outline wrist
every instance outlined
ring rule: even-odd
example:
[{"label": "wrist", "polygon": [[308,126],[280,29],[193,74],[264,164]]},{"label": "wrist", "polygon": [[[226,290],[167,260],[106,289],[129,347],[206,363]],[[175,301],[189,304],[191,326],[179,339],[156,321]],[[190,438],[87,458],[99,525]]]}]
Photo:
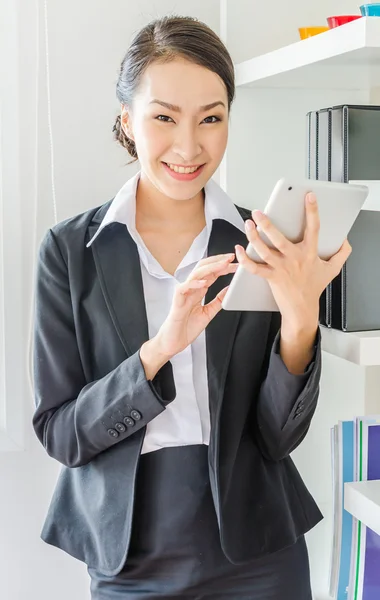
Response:
[{"label": "wrist", "polygon": [[281,333],[284,338],[291,340],[306,340],[316,334],[319,326],[319,310],[317,310],[308,315],[303,315],[301,311],[300,318],[290,320],[285,317],[282,317],[281,328]]},{"label": "wrist", "polygon": [[312,326],[309,322],[307,326],[300,327],[296,326],[289,326],[286,324],[282,324],[281,329],[281,337],[285,340],[289,342],[299,343],[303,343],[307,344],[308,340],[314,340],[318,330],[319,325],[319,321],[313,324]]},{"label": "wrist", "polygon": [[281,327],[280,342],[280,354],[289,372],[297,375],[302,374],[310,363],[314,355],[316,338],[318,331],[319,323],[312,327],[309,324],[307,329],[288,329]]},{"label": "wrist", "polygon": [[163,353],[160,346],[160,341],[157,335],[143,343],[140,349],[140,359],[143,364],[146,376],[148,380],[152,380],[156,375],[157,373],[172,357]]}]

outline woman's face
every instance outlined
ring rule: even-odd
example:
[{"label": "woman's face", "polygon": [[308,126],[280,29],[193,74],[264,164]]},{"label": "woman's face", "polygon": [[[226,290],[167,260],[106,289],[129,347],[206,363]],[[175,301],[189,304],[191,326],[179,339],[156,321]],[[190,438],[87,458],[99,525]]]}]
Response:
[{"label": "woman's face", "polygon": [[[195,196],[212,176],[220,164],[226,148],[228,135],[228,100],[225,84],[217,74],[203,67],[180,58],[164,64],[153,63],[146,69],[130,110],[122,105],[122,118],[123,126],[128,136],[135,141],[141,168],[154,186],[168,197],[179,200],[189,199]],[[189,175],[181,176],[169,169],[169,163],[172,167],[203,166],[195,176]],[[216,105],[209,108],[204,108],[211,104]]]}]

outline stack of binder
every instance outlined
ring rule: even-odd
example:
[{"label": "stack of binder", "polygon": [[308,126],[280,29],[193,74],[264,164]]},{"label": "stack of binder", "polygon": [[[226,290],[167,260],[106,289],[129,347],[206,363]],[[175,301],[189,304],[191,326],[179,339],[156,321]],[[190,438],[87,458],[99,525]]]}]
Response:
[{"label": "stack of binder", "polygon": [[380,536],[353,517],[344,508],[344,486],[345,482],[380,479],[380,415],[359,417],[352,421],[340,421],[331,431],[333,487],[333,507],[334,525],[330,572],[330,596],[336,600],[380,600]]},{"label": "stack of binder", "polygon": [[[307,116],[308,157],[307,166],[307,174],[310,179],[340,182],[380,180],[380,106],[342,105],[309,112]],[[322,325],[345,331],[380,330],[380,211],[370,210],[362,210],[350,232],[348,238],[353,250],[341,272],[327,287],[320,299],[320,321]]]}]

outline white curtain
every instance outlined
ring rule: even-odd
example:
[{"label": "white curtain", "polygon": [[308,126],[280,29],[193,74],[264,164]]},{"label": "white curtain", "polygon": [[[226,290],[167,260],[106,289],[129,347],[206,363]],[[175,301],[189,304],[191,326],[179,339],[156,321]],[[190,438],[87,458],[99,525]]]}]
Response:
[{"label": "white curtain", "polygon": [[[38,6],[36,0],[1,0],[0,7],[0,450],[22,449],[24,445],[24,422],[28,391],[28,353],[26,349],[25,325],[32,309],[25,298],[31,299],[30,288],[34,255],[29,237],[34,231],[36,175],[37,73]],[[31,264],[26,264],[24,258],[28,254]]]}]

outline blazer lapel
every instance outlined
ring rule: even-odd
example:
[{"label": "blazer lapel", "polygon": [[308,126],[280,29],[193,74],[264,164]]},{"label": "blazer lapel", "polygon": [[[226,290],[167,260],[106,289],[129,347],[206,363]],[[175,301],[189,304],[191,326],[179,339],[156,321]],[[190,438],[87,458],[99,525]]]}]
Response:
[{"label": "blazer lapel", "polygon": [[[102,291],[115,328],[128,356],[137,352],[143,343],[149,339],[148,327],[140,262],[137,247],[124,224],[113,222],[105,228],[91,246]],[[98,226],[92,225],[89,228],[91,238],[97,230]]]},{"label": "blazer lapel", "polygon": [[[209,324],[206,331],[207,365],[211,427],[218,417],[218,408],[223,396],[226,376],[229,362],[239,320],[241,315],[241,311],[226,311],[222,309]],[[234,252],[236,243],[246,246],[247,238],[243,233],[228,222],[223,220],[214,220],[208,248],[208,256]],[[205,303],[209,302],[226,286],[231,282],[232,273],[218,278],[206,293]]]},{"label": "blazer lapel", "polygon": [[[134,354],[149,337],[141,270],[138,250],[125,225],[114,222],[105,227],[91,246],[100,283],[107,307],[110,313],[117,333],[128,355]],[[206,328],[206,341],[209,396],[211,418],[213,423],[216,415],[219,402],[223,395],[226,373],[241,312],[221,310]],[[214,220],[207,253],[208,256],[233,252],[235,243],[246,244],[246,235],[225,220]],[[233,274],[219,277],[206,294],[205,303],[211,301],[221,289],[230,283]],[[109,204],[99,210],[89,228],[89,239],[95,234]]]}]

